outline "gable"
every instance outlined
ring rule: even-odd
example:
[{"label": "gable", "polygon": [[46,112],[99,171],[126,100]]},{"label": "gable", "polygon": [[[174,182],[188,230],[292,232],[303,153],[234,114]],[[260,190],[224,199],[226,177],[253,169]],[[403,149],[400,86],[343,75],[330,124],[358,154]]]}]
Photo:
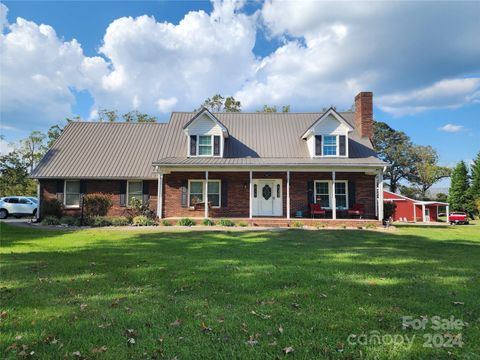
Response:
[{"label": "gable", "polygon": [[326,126],[334,126],[336,130],[336,126],[334,122],[332,122],[332,118],[344,127],[343,129],[343,133],[348,132],[352,132],[353,128],[334,108],[330,108],[329,110],[321,115],[305,132],[302,136],[303,139],[307,139],[308,137],[318,132],[314,130],[324,122],[328,122]]},{"label": "gable", "polygon": [[214,121],[210,117],[205,114],[202,114],[193,122],[188,126],[188,135],[222,135],[222,128]]},{"label": "gable", "polygon": [[340,135],[340,134],[344,135],[348,130],[347,126],[332,115],[330,115],[323,120],[323,121],[318,123],[313,129],[314,134],[323,134]]}]

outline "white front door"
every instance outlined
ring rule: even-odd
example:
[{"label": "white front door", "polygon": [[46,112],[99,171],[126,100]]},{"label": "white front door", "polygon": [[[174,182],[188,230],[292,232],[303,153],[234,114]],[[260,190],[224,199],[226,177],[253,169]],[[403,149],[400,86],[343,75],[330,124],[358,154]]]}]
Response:
[{"label": "white front door", "polygon": [[430,210],[429,208],[425,208],[425,220],[426,222],[430,222]]},{"label": "white front door", "polygon": [[266,180],[262,179],[255,179],[253,182],[253,216],[282,216],[283,212],[282,191],[282,179],[270,179]]}]

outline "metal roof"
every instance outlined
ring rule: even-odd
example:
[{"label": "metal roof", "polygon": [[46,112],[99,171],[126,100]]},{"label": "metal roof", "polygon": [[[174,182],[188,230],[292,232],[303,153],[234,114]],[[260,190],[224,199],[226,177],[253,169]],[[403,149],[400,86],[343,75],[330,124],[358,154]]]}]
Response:
[{"label": "metal roof", "polygon": [[[31,174],[32,178],[135,178],[142,179],[155,178],[152,164],[177,165],[223,165],[227,166],[244,165],[348,165],[382,166],[386,164],[377,158],[369,139],[360,137],[355,129],[349,135],[349,158],[310,158],[305,140],[301,139],[302,134],[324,113],[212,113],[228,129],[230,136],[225,142],[224,158],[187,158],[187,138],[182,128],[197,114],[190,112],[173,112],[168,123],[141,123],[73,122],[68,125],[60,137]],[[341,116],[354,126],[354,112],[340,112]]]}]

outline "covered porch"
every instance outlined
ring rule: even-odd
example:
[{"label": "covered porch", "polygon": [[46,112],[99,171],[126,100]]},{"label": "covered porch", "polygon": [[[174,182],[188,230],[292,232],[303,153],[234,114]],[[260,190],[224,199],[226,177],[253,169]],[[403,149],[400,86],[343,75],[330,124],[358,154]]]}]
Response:
[{"label": "covered porch", "polygon": [[231,218],[248,220],[249,223],[256,222],[280,223],[298,220],[303,222],[351,221],[383,220],[383,186],[382,169],[349,168],[329,169],[289,169],[257,168],[244,169],[212,168],[203,170],[180,168],[173,169],[156,167],[158,178],[158,192],[157,213],[159,218]]}]

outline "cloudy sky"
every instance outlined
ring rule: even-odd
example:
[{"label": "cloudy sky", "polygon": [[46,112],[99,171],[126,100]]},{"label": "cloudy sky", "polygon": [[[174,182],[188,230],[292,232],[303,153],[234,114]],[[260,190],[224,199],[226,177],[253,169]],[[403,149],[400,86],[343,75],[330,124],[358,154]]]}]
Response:
[{"label": "cloudy sky", "polygon": [[266,104],[290,104],[292,111],[316,111],[325,106],[336,105],[338,109],[349,108],[356,93],[363,90],[374,91],[375,117],[409,134],[416,143],[433,145],[438,150],[443,164],[450,165],[461,159],[472,159],[480,146],[480,2],[309,2],[272,0],[248,2],[126,2],[16,2],[4,1],[0,6],[1,35],[0,42],[0,92],[2,147],[34,130],[44,130],[68,116],[78,115],[85,119],[95,119],[98,109],[116,109],[121,113],[135,109],[158,116],[161,121],[167,121],[171,110],[192,110],[206,98],[216,93],[233,96],[241,101],[243,109],[254,111]]}]

